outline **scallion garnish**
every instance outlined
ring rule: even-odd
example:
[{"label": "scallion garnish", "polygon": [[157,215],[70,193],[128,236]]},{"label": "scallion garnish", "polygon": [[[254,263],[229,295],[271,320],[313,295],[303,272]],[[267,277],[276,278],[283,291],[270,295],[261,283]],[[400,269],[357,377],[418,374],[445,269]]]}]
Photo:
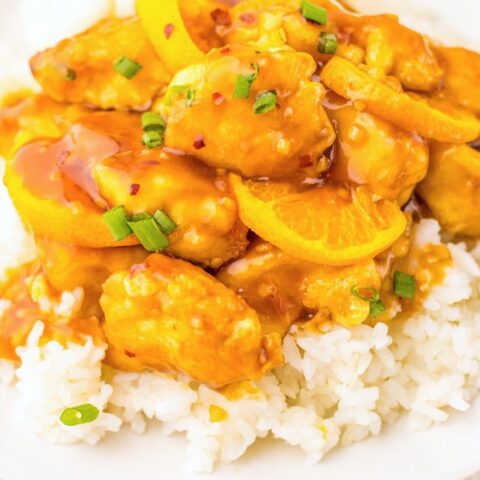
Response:
[{"label": "scallion garnish", "polygon": [[72,68],[67,68],[65,75],[65,79],[68,81],[74,81],[77,77],[75,70],[71,69]]},{"label": "scallion garnish", "polygon": [[399,296],[399,297],[412,300],[414,298],[416,289],[416,281],[415,277],[409,274],[397,270],[394,274],[393,284],[393,288],[395,295]]},{"label": "scallion garnish", "polygon": [[195,100],[196,94],[196,90],[194,89],[190,89],[187,91],[186,100],[186,105],[190,108],[193,104]]},{"label": "scallion garnish", "polygon": [[320,38],[317,48],[318,52],[324,54],[333,55],[336,53],[338,45],[337,40],[336,33],[322,32]]},{"label": "scallion garnish", "polygon": [[166,129],[166,125],[161,115],[157,113],[153,112],[146,112],[142,114],[141,121],[142,127],[145,132],[150,131],[157,131],[162,132]]},{"label": "scallion garnish", "polygon": [[162,145],[164,141],[163,131],[151,130],[149,131],[145,131],[143,135],[142,140],[143,143],[147,148],[152,149],[156,148]]},{"label": "scallion garnish", "polygon": [[246,75],[239,74],[236,79],[233,94],[233,98],[238,99],[244,99],[248,98],[250,94],[250,90],[253,83],[258,77],[259,71],[259,67],[257,63],[252,63],[251,65],[254,70],[254,72],[250,74]]},{"label": "scallion garnish", "polygon": [[301,13],[303,17],[307,19],[323,25],[327,24],[328,17],[328,13],[326,9],[316,4],[310,0],[302,0],[301,7]]},{"label": "scallion garnish", "polygon": [[[381,300],[379,292],[375,289],[370,287],[368,288],[362,288],[352,287],[351,292],[353,295],[370,304],[370,308],[369,315],[374,318],[383,313],[386,309]],[[368,292],[367,295],[364,295],[359,291]]]},{"label": "scallion garnish", "polygon": [[123,76],[128,79],[132,79],[136,75],[138,74],[143,67],[139,64],[133,60],[125,56],[118,58],[114,63],[114,68],[117,72]]},{"label": "scallion garnish", "polygon": [[65,409],[60,416],[60,420],[64,425],[69,426],[74,426],[88,423],[92,422],[97,419],[100,412],[98,408],[91,404],[84,404],[81,405]]},{"label": "scallion garnish", "polygon": [[153,216],[147,213],[141,213],[128,218],[128,224],[133,231],[144,248],[148,251],[154,252],[163,250],[169,246],[169,242],[168,239]]},{"label": "scallion garnish", "polygon": [[123,206],[118,206],[106,212],[102,215],[112,236],[115,241],[121,241],[132,233],[132,230],[128,224],[127,217],[125,210]]},{"label": "scallion garnish", "polygon": [[165,234],[170,235],[177,227],[176,223],[164,212],[162,210],[158,210],[153,214],[154,218],[157,222],[162,230]]},{"label": "scallion garnish", "polygon": [[255,114],[264,114],[269,112],[275,108],[277,104],[277,93],[274,91],[267,91],[261,93],[258,95],[254,105],[254,110]]}]

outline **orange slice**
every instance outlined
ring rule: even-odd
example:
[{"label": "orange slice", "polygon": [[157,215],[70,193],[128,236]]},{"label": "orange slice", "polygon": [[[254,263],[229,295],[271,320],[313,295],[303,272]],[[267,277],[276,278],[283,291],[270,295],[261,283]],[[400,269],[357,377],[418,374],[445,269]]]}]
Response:
[{"label": "orange slice", "polygon": [[347,265],[371,258],[388,248],[401,236],[407,225],[406,217],[395,203],[386,200],[374,201],[367,187],[345,187],[338,185],[326,185],[299,193],[286,185],[249,181],[243,182],[240,177],[230,174],[230,180],[238,202],[241,221],[258,235],[292,256],[301,259],[327,265]]},{"label": "orange slice", "polygon": [[101,211],[85,206],[80,202],[62,203],[53,199],[39,197],[30,191],[25,185],[21,176],[15,170],[8,161],[4,180],[14,204],[21,218],[35,234],[61,243],[72,244],[77,246],[95,248],[125,246],[138,244],[136,237],[132,235],[120,242],[115,242],[101,215]]},{"label": "orange slice", "polygon": [[136,4],[137,12],[142,22],[143,26],[159,57],[170,71],[174,73],[190,65],[201,61],[203,53],[192,39],[185,25],[181,12],[179,4],[179,0],[137,0]]},{"label": "orange slice", "polygon": [[480,135],[480,121],[468,112],[443,105],[420,97],[416,99],[406,93],[396,91],[387,85],[375,79],[352,63],[340,57],[334,57],[324,68],[321,74],[322,82],[342,97],[365,104],[366,110],[387,120],[405,130],[415,132],[424,137],[450,143],[465,143],[477,139]]}]

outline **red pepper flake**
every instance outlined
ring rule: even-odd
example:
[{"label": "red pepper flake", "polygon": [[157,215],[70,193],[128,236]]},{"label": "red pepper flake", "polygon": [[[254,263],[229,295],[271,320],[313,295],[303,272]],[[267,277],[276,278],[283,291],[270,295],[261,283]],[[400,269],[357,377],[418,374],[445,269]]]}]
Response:
[{"label": "red pepper flake", "polygon": [[127,350],[124,350],[125,355],[130,358],[135,358],[136,356],[135,354]]},{"label": "red pepper flake", "polygon": [[168,39],[169,39],[173,33],[175,29],[175,27],[173,24],[169,23],[170,24],[166,24],[164,28],[164,34],[167,40]]},{"label": "red pepper flake", "polygon": [[138,192],[140,188],[140,185],[136,183],[134,183],[130,185],[130,195],[134,196],[137,195]]},{"label": "red pepper flake", "polygon": [[215,105],[220,105],[224,102],[225,98],[220,92],[214,92],[212,95],[212,100]]},{"label": "red pepper flake", "polygon": [[229,54],[230,52],[230,48],[228,47],[222,47],[224,48],[220,49],[220,53],[224,55]]},{"label": "red pepper flake", "polygon": [[223,9],[219,8],[217,8],[210,13],[210,15],[212,19],[217,25],[226,26],[230,26],[232,24],[229,12]]},{"label": "red pepper flake", "polygon": [[300,168],[305,168],[309,167],[313,165],[312,157],[311,154],[304,154],[299,157],[299,164]]},{"label": "red pepper flake", "polygon": [[240,18],[243,22],[248,24],[252,24],[256,22],[256,18],[254,14],[250,13],[245,13],[241,15]]},{"label": "red pepper flake", "polygon": [[144,271],[148,268],[147,267],[145,263],[140,263],[142,264],[135,264],[130,267],[129,277],[130,279],[133,278],[134,275],[139,272]]},{"label": "red pepper flake", "polygon": [[140,165],[150,166],[154,166],[159,164],[160,162],[156,160],[147,160],[140,162]]},{"label": "red pepper flake", "polygon": [[205,147],[206,145],[204,139],[204,135],[202,134],[198,134],[195,138],[193,143],[193,147],[198,150]]}]

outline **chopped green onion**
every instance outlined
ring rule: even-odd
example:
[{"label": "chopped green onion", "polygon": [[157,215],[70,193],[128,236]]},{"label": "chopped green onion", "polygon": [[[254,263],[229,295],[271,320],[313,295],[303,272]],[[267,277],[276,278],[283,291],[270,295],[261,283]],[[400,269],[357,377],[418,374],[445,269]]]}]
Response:
[{"label": "chopped green onion", "polygon": [[160,146],[164,143],[164,140],[163,131],[149,130],[151,131],[145,131],[142,138],[143,143],[147,148],[152,149],[156,148]]},{"label": "chopped green onion", "polygon": [[321,32],[320,39],[317,48],[318,52],[321,53],[331,55],[335,54],[338,46],[336,34],[327,32]]},{"label": "chopped green onion", "polygon": [[72,68],[67,68],[65,75],[65,79],[68,81],[74,81],[77,77],[75,70],[71,69]]},{"label": "chopped green onion", "polygon": [[141,117],[142,127],[145,132],[150,131],[157,131],[162,132],[166,129],[166,125],[161,115],[157,113],[153,112],[144,112]]},{"label": "chopped green onion", "polygon": [[303,17],[307,19],[323,25],[327,24],[328,17],[328,13],[326,9],[320,6],[309,0],[302,0],[301,7],[301,13]]},{"label": "chopped green onion", "polygon": [[246,75],[239,74],[236,79],[233,94],[233,98],[238,99],[244,99],[248,98],[250,94],[250,90],[253,83],[258,77],[259,71],[259,67],[257,63],[252,63],[251,66],[254,70],[254,72],[250,74]]},{"label": "chopped green onion", "polygon": [[[383,313],[386,309],[381,300],[380,294],[376,289],[372,288],[360,288],[352,287],[351,292],[353,295],[370,304],[370,310],[369,315],[374,318]],[[369,295],[362,295],[359,290],[367,290],[369,293]]]},{"label": "chopped green onion", "polygon": [[118,58],[114,63],[114,68],[117,72],[123,76],[128,79],[132,79],[136,75],[138,74],[143,67],[139,64],[133,60],[125,56]]},{"label": "chopped green onion", "polygon": [[259,94],[254,105],[254,110],[255,114],[264,114],[269,112],[275,108],[277,104],[277,93],[274,91],[268,91]]},{"label": "chopped green onion", "polygon": [[84,404],[78,406],[65,409],[60,416],[60,420],[64,425],[69,426],[74,426],[88,423],[92,422],[97,419],[100,412],[98,408],[91,404]]},{"label": "chopped green onion", "polygon": [[147,213],[143,213],[134,215],[128,219],[128,224],[133,231],[144,248],[148,251],[154,252],[163,250],[169,246],[169,242],[168,239],[153,216]]},{"label": "chopped green onion", "polygon": [[196,94],[196,90],[194,89],[189,89],[187,92],[186,101],[186,105],[190,107],[192,106],[195,100]]},{"label": "chopped green onion", "polygon": [[400,271],[396,271],[394,274],[393,286],[394,292],[399,297],[412,300],[414,298],[416,289],[416,281],[415,277],[409,274]]},{"label": "chopped green onion", "polygon": [[176,223],[164,212],[162,210],[158,210],[154,213],[154,217],[157,222],[160,226],[160,227],[165,234],[170,235],[177,227]]},{"label": "chopped green onion", "polygon": [[129,227],[125,210],[123,206],[118,206],[110,210],[109,210],[102,215],[112,236],[115,241],[119,241],[122,240],[132,233],[132,229]]}]

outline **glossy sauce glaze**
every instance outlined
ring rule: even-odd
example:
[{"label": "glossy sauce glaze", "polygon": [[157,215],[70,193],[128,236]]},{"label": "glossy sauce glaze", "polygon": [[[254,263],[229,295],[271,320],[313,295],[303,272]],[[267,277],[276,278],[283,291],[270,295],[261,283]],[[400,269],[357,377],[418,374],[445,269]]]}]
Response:
[{"label": "glossy sauce glaze", "polygon": [[[84,333],[111,345],[107,360],[119,368],[181,371],[218,388],[237,380],[242,386],[228,393],[253,392],[247,380],[256,379],[282,361],[281,339],[292,326],[324,332],[337,323],[350,327],[364,322],[389,321],[401,306],[404,315],[419,308],[453,263],[447,247],[436,245],[414,247],[414,224],[432,213],[416,196],[419,192],[431,207],[431,193],[445,187],[443,143],[473,141],[480,133],[479,121],[458,106],[479,113],[477,94],[469,93],[476,77],[470,73],[462,76],[456,62],[467,57],[477,69],[477,55],[431,46],[428,39],[400,25],[394,16],[360,16],[326,0],[315,0],[330,14],[326,26],[304,19],[296,2],[257,2],[251,0],[219,12],[215,1],[184,12],[191,37],[205,53],[195,65],[180,65],[176,76],[168,73],[169,60],[136,18],[105,20],[81,34],[35,56],[30,65],[46,94],[11,97],[0,113],[0,153],[7,157],[6,183],[20,215],[33,230],[40,255],[33,263],[12,274],[0,294],[7,302],[0,316],[0,356],[12,359],[36,319],[45,322],[47,339],[82,341]],[[122,205],[127,215],[163,212],[174,225],[164,254],[149,256],[132,233],[121,244],[115,241],[101,214]],[[476,151],[466,146],[447,148],[465,173],[456,180],[470,187],[480,168]],[[416,277],[415,300],[403,300],[392,290],[396,270]],[[153,127],[156,144],[149,143],[152,125],[143,125],[141,112],[147,110],[162,118]],[[317,49],[323,34],[335,35],[335,55]],[[63,291],[75,298],[74,307],[64,315],[58,314]],[[373,315],[367,291],[381,298],[385,310]],[[409,113],[397,105],[412,105],[422,116],[412,128]],[[174,51],[177,24],[161,32]],[[119,71],[115,63],[123,55],[137,73]],[[216,421],[225,417],[220,408],[209,412]],[[427,172],[432,151],[438,158]],[[237,360],[248,357],[248,369]],[[462,223],[459,233],[470,233]]]}]

